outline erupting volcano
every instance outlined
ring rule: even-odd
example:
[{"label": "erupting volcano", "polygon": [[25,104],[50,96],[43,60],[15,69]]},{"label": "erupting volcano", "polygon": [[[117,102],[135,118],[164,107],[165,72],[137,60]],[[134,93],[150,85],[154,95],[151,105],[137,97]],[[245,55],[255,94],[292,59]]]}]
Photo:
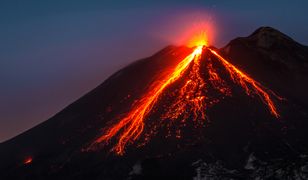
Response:
[{"label": "erupting volcano", "polygon": [[[180,121],[182,126],[186,126],[186,123],[196,123],[195,127],[207,122],[207,117],[206,113],[207,109],[223,100],[227,96],[232,96],[232,89],[217,69],[217,66],[222,66],[235,84],[239,85],[243,89],[247,96],[255,97],[259,97],[272,115],[278,119],[279,115],[273,99],[283,100],[272,91],[263,86],[251,77],[233,65],[219,54],[215,49],[208,46],[206,36],[203,32],[198,35],[197,34],[189,44],[190,47],[194,41],[196,45],[192,48],[192,52],[179,62],[174,69],[170,69],[166,76],[157,78],[143,95],[133,103],[130,111],[118,117],[112,125],[104,130],[104,134],[96,140],[91,146],[101,143],[109,143],[112,138],[117,140],[112,150],[118,154],[123,155],[125,148],[128,144],[132,144],[144,133],[143,144],[150,141],[151,136],[159,131],[159,127],[169,121]],[[150,124],[145,133],[144,131],[149,116],[153,112],[158,101],[166,96],[170,91],[166,90],[179,80],[185,81],[179,85],[169,96],[170,103],[166,107],[159,120]],[[181,127],[176,127],[176,137],[181,138]],[[217,91],[218,95],[212,96],[211,89]]]},{"label": "erupting volcano", "polygon": [[306,82],[308,78],[308,47],[296,42],[284,34],[270,27],[261,27],[249,36],[235,39],[222,48],[218,49],[210,45],[205,33],[198,33],[186,42],[186,46],[169,46],[147,58],[141,59],[119,70],[97,87],[43,123],[8,141],[0,143],[0,179],[29,179],[33,180],[50,179],[127,179],[135,180],[150,179],[285,179],[308,178],[308,120],[308,98],[307,94],[308,86]]}]

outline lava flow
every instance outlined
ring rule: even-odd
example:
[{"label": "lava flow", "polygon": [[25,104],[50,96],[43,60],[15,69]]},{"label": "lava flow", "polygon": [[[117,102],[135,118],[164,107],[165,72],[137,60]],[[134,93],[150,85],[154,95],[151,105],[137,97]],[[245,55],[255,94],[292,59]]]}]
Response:
[{"label": "lava flow", "polygon": [[[149,141],[150,137],[157,132],[158,126],[164,122],[169,122],[179,120],[185,126],[188,120],[192,120],[191,124],[197,122],[205,123],[207,119],[206,114],[207,109],[223,100],[227,96],[232,96],[232,90],[230,86],[214,67],[214,61],[218,62],[228,73],[234,83],[243,88],[246,94],[249,96],[257,95],[267,107],[272,115],[278,118],[279,114],[273,101],[272,97],[280,98],[249,76],[237,68],[220,55],[214,49],[207,47],[204,43],[195,47],[191,53],[179,63],[169,75],[162,79],[157,79],[143,96],[133,104],[131,110],[127,113],[110,127],[105,129],[105,133],[91,144],[108,143],[111,139],[115,139],[116,143],[112,150],[121,156],[125,151],[125,147],[129,144],[134,142],[144,133],[145,140]],[[171,96],[170,103],[162,114],[161,118],[150,129],[148,133],[144,131],[146,122],[154,108],[159,100],[164,98],[168,88],[177,81],[182,81],[173,92]],[[204,51],[211,56],[217,58],[203,58]],[[182,129],[178,128],[176,137],[181,137],[180,133]],[[214,90],[217,93],[207,93]],[[205,73],[201,73],[201,70],[205,71]],[[207,42],[205,41],[197,41],[200,42]]]},{"label": "lava flow", "polygon": [[202,53],[203,46],[198,46],[195,50],[178,64],[174,70],[168,77],[161,81],[161,84],[158,84],[151,89],[151,91],[147,92],[135,105],[130,112],[128,112],[126,116],[113,126],[102,136],[96,140],[96,143],[99,143],[103,141],[107,141],[119,133],[119,131],[123,131],[120,136],[116,145],[113,149],[116,153],[120,154],[124,154],[124,148],[128,141],[135,140],[138,138],[143,131],[144,126],[144,122],[146,118],[146,116],[150,113],[153,106],[157,101],[159,97],[167,86],[172,83],[179,79],[185,70],[194,59],[198,59]]},{"label": "lava flow", "polygon": [[[272,115],[273,115],[278,118],[280,116],[279,115],[275,106],[269,95],[266,91],[266,88],[264,87],[258,82],[254,80],[250,77],[241,71],[216,52],[215,50],[208,48],[223,64],[229,73],[233,81],[239,84],[244,88],[248,96],[252,93],[253,93],[257,94],[261,99],[268,107]],[[270,93],[280,100],[284,99],[280,97],[275,94],[271,91],[268,90]]]}]

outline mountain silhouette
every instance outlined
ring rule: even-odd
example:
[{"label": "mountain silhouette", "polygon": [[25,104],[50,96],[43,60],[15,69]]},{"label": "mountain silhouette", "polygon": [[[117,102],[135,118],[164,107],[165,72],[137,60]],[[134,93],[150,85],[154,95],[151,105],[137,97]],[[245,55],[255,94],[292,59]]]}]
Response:
[{"label": "mountain silhouette", "polygon": [[[43,123],[7,141],[0,144],[0,179],[167,179],[273,179],[308,178],[308,144],[307,140],[308,116],[308,85],[305,81],[308,77],[308,47],[296,42],[284,34],[270,27],[261,27],[249,36],[234,39],[223,48],[204,47],[200,55],[197,69],[190,63],[180,76],[162,90],[144,119],[144,125],[138,137],[133,140],[128,139],[120,154],[113,150],[125,132],[129,132],[129,125],[124,126],[106,141],[97,141],[114,127],[128,113],[133,111],[140,98],[153,89],[154,85],[163,83],[161,80],[184,59],[192,53],[193,49],[183,46],[168,46],[150,57],[139,60],[118,71],[97,87]],[[242,79],[230,72],[233,66],[240,72],[247,75]],[[201,109],[196,112],[191,102],[197,99],[204,104],[198,105]],[[274,104],[275,110],[271,109],[270,102]],[[254,78],[252,84],[247,77]],[[254,85],[260,87],[262,91],[256,89]],[[229,62],[224,62],[219,55]],[[263,90],[269,97],[263,95]],[[185,86],[192,82],[192,86]]]}]

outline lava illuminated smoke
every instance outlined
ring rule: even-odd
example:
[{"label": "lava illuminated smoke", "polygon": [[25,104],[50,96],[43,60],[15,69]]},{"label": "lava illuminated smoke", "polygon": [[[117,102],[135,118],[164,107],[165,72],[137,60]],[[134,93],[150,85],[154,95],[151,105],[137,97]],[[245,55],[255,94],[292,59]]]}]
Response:
[{"label": "lava illuminated smoke", "polygon": [[[280,117],[276,107],[271,97],[281,99],[270,90],[264,87],[258,82],[231,64],[216,51],[208,46],[207,41],[204,37],[204,34],[201,34],[201,38],[193,39],[196,45],[190,54],[185,58],[167,75],[163,79],[159,79],[151,85],[148,91],[143,94],[141,98],[134,103],[130,111],[126,113],[124,117],[120,118],[110,127],[105,130],[104,134],[95,141],[92,145],[100,143],[108,143],[111,139],[115,139],[116,143],[111,150],[120,155],[125,152],[125,148],[128,144],[133,143],[144,133],[144,141],[149,141],[151,137],[157,130],[159,125],[154,124],[148,132],[144,132],[146,122],[154,107],[160,99],[164,98],[164,93],[167,88],[179,80],[184,81],[172,95],[171,105],[166,108],[157,124],[159,124],[164,121],[173,121],[180,120],[184,125],[191,118],[193,123],[207,123],[206,110],[210,107],[218,103],[227,96],[232,96],[232,90],[228,84],[214,67],[213,64],[214,58],[202,58],[205,53],[215,58],[215,59],[227,71],[233,82],[243,88],[245,92],[248,96],[252,96],[257,95],[268,108],[270,113],[277,118]],[[214,96],[208,93],[209,89],[213,89],[217,92],[218,96]],[[176,135],[177,139],[181,137],[179,128]],[[200,72],[206,68],[206,74]]]}]

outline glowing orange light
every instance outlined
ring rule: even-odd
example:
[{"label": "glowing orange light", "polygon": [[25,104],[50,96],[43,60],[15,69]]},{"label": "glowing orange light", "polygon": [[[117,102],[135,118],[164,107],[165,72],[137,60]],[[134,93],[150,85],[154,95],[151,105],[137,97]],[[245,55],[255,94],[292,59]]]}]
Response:
[{"label": "glowing orange light", "polygon": [[25,159],[23,163],[26,165],[27,164],[31,164],[33,160],[32,157],[29,157]]},{"label": "glowing orange light", "polygon": [[[246,95],[253,97],[257,95],[267,107],[272,115],[278,118],[279,114],[271,96],[281,100],[281,98],[230,63],[213,49],[208,47],[206,34],[202,33],[191,39],[191,44],[195,49],[175,67],[166,77],[156,80],[145,94],[133,104],[131,110],[127,113],[111,126],[107,128],[103,135],[96,140],[92,145],[103,142],[108,143],[112,138],[116,138],[116,143],[111,150],[122,156],[128,143],[134,143],[141,135],[145,128],[145,122],[160,98],[164,97],[164,92],[168,86],[179,80],[182,81],[172,93],[167,106],[162,115],[154,124],[149,126],[149,130],[143,134],[145,142],[149,141],[150,137],[154,135],[159,127],[166,123],[176,120],[180,120],[180,126],[176,128],[176,138],[181,138],[181,128],[185,127],[188,120],[192,120],[192,123],[197,124],[195,127],[207,121],[206,111],[209,107],[213,106],[221,101],[226,97],[232,96],[232,89],[229,82],[224,79],[214,65],[218,63],[224,68],[231,78],[232,82],[238,85],[244,89]],[[217,58],[202,58],[203,51]],[[168,133],[166,137],[169,137],[170,132],[167,128]],[[202,59],[207,61],[201,63]]]},{"label": "glowing orange light", "polygon": [[208,46],[208,39],[207,35],[205,31],[200,31],[200,32],[195,34],[190,40],[188,40],[187,46],[189,47],[204,46]]},{"label": "glowing orange light", "polygon": [[218,26],[214,12],[201,11],[203,12],[189,11],[184,11],[186,12],[181,12],[177,14],[173,14],[162,21],[160,21],[160,30],[153,32],[153,36],[161,39],[171,44],[182,46],[183,44],[189,46],[187,47],[192,47],[204,45],[206,46],[210,44],[215,41],[216,34],[219,32]]},{"label": "glowing orange light", "polygon": [[[268,92],[266,92],[266,88],[264,87],[258,82],[254,80],[246,74],[241,71],[234,66],[216,52],[215,50],[208,48],[224,65],[230,74],[231,77],[233,81],[241,85],[245,90],[247,95],[251,95],[251,93],[254,93],[258,95],[261,99],[268,107],[270,111],[274,116],[278,118],[280,116],[279,115],[273,101],[272,101]],[[276,97],[281,100],[282,98],[277,96],[276,94],[272,93]]]},{"label": "glowing orange light", "polygon": [[151,110],[153,106],[156,102],[163,91],[168,85],[179,79],[184,71],[188,66],[194,59],[199,57],[202,53],[202,46],[200,46],[195,48],[193,52],[180,62],[176,67],[172,73],[163,80],[153,86],[150,91],[145,94],[136,104],[128,114],[116,124],[108,130],[104,135],[97,139],[95,143],[100,143],[100,142],[109,140],[113,137],[119,133],[119,131],[124,131],[120,135],[117,143],[113,149],[116,153],[120,154],[124,154],[124,148],[129,141],[135,140],[139,137],[142,132],[144,128],[144,121],[146,117]]}]

